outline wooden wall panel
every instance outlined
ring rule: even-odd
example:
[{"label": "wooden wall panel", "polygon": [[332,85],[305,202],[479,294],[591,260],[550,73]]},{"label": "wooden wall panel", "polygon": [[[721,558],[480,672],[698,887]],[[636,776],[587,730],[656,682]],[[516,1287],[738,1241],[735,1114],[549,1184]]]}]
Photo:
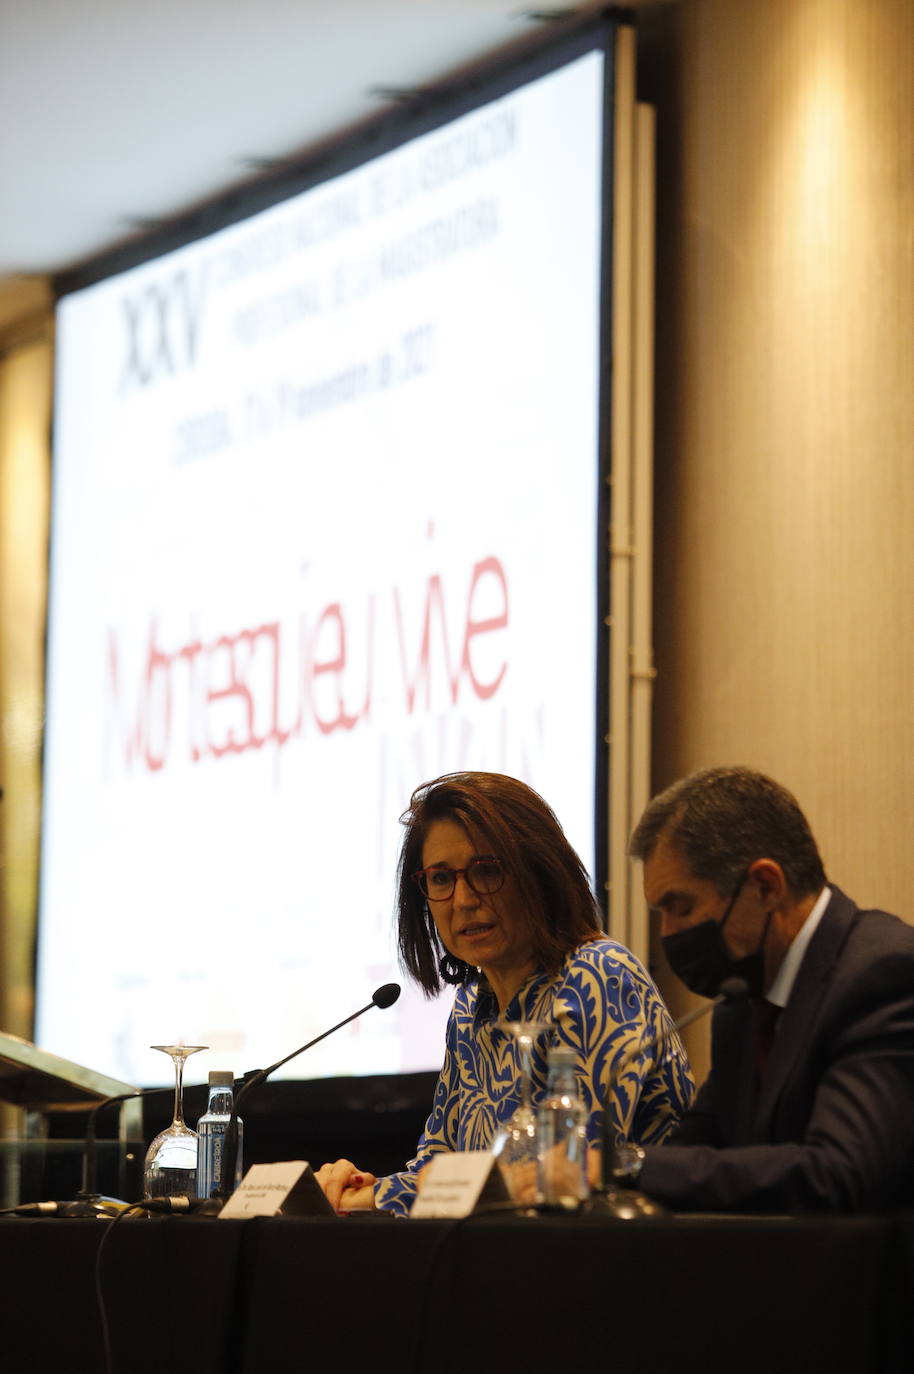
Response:
[{"label": "wooden wall panel", "polygon": [[914,913],[914,702],[914,537],[914,128],[910,103],[914,57],[914,7],[906,0],[686,0],[681,9],[677,263],[664,266],[664,285],[675,292],[675,340],[667,336],[657,391],[659,409],[672,394],[677,409],[658,428],[656,786],[705,763],[740,760],[769,770],[795,789],[816,823],[831,872],[862,898]]},{"label": "wooden wall panel", "polygon": [[48,495],[52,352],[48,319],[32,322],[30,339],[0,354],[0,784],[6,793],[0,807],[0,1025],[4,1030],[30,1038],[32,1025],[34,924],[37,901],[45,608],[46,598]]},{"label": "wooden wall panel", "polygon": [[905,0],[682,0],[670,24],[659,86],[645,94],[659,105],[658,319],[654,781],[656,789],[699,766],[741,762],[769,771],[795,791],[815,827],[829,874],[861,902],[880,904],[914,920],[914,286],[914,122],[911,115],[914,5]]}]

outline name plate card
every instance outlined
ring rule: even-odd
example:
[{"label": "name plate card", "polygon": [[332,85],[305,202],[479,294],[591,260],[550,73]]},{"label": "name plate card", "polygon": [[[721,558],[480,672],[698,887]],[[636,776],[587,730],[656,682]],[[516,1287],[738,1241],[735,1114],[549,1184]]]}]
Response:
[{"label": "name plate card", "polygon": [[316,1180],[307,1161],[290,1161],[277,1163],[251,1165],[242,1182],[219,1212],[219,1218],[240,1219],[261,1216],[335,1216],[335,1212]]},{"label": "name plate card", "polygon": [[411,1218],[465,1217],[478,1207],[492,1203],[510,1201],[510,1196],[498,1165],[490,1151],[437,1152],[422,1173],[422,1187],[413,1204],[410,1213]]}]

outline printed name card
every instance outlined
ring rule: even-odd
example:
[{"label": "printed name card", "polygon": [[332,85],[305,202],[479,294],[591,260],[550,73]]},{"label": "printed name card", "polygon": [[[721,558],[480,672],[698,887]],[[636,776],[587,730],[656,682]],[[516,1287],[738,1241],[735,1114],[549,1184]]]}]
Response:
[{"label": "printed name card", "polygon": [[259,1216],[303,1216],[336,1215],[316,1180],[307,1161],[290,1161],[277,1163],[252,1165],[248,1170],[242,1182],[219,1212],[219,1218],[247,1218]]},{"label": "printed name card", "polygon": [[467,1216],[478,1206],[496,1202],[511,1201],[501,1172],[490,1150],[466,1152],[436,1153],[422,1173],[422,1187],[413,1204],[410,1214],[411,1218],[460,1217]]}]

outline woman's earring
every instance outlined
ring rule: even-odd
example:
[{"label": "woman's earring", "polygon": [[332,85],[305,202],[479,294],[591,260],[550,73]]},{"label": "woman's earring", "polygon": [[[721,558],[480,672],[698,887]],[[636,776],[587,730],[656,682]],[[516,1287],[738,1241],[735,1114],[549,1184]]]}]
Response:
[{"label": "woman's earring", "polygon": [[442,978],[446,983],[453,985],[460,985],[466,983],[475,970],[472,966],[445,951],[438,963],[439,971]]},{"label": "woman's earring", "polygon": [[[455,986],[465,984],[477,969],[444,950],[438,965],[440,976],[444,982]],[[425,906],[425,915],[430,933],[434,934],[435,926],[427,900]]]}]

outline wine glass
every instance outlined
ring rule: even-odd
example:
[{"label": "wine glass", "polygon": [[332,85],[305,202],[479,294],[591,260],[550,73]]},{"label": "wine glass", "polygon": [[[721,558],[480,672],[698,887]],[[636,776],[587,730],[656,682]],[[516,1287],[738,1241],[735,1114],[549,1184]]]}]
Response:
[{"label": "wine glass", "polygon": [[527,1203],[536,1201],[537,1191],[536,1179],[538,1150],[537,1116],[532,1104],[531,1090],[533,1045],[538,1036],[554,1028],[550,1021],[500,1021],[495,1024],[498,1028],[514,1037],[518,1047],[519,1073],[519,1104],[509,1119],[498,1128],[492,1144],[492,1152],[499,1162],[507,1187],[514,1201]]},{"label": "wine glass", "polygon": [[210,1047],[178,1045],[157,1045],[149,1047],[171,1056],[175,1070],[175,1091],[173,1119],[170,1125],[153,1139],[146,1153],[144,1168],[144,1193],[146,1197],[159,1196],[196,1196],[197,1152],[198,1134],[187,1127],[183,1119],[183,1070],[186,1059],[192,1054]]}]

